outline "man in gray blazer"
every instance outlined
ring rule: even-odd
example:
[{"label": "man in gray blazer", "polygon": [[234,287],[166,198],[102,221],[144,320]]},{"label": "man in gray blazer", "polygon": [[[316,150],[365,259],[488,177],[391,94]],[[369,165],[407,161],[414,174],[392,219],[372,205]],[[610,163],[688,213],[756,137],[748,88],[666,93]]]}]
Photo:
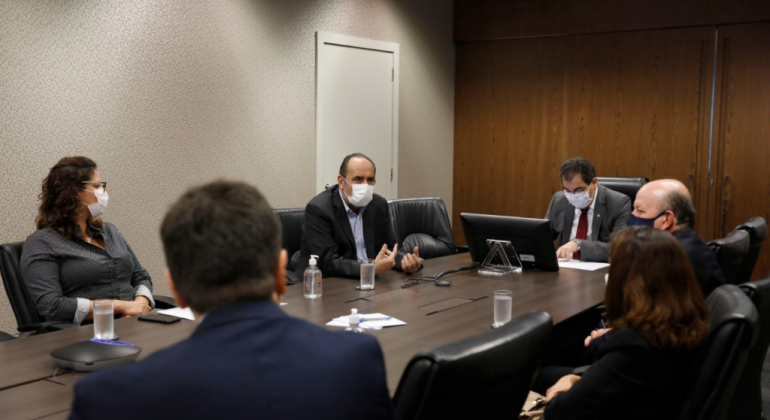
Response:
[{"label": "man in gray blazer", "polygon": [[584,261],[607,262],[609,255],[609,241],[611,233],[626,226],[626,221],[631,212],[631,203],[629,197],[598,184],[595,168],[587,159],[579,157],[569,159],[561,165],[559,173],[565,190],[554,194],[545,217],[551,222],[551,228],[554,239],[558,239],[557,257]]}]

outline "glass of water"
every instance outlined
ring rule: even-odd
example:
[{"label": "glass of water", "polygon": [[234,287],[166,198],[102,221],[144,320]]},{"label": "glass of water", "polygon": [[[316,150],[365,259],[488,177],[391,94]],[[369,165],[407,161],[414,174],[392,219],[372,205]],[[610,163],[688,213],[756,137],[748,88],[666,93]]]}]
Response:
[{"label": "glass of water", "polygon": [[493,327],[497,328],[507,323],[511,320],[512,308],[512,292],[508,290],[498,290],[494,292],[494,320]]},{"label": "glass of water", "polygon": [[360,262],[360,290],[373,290],[375,283],[375,271],[374,264],[372,260],[368,260]]},{"label": "glass of water", "polygon": [[112,340],[117,338],[114,332],[114,308],[112,300],[96,300],[93,302],[94,328],[94,334],[95,338],[105,340]]}]

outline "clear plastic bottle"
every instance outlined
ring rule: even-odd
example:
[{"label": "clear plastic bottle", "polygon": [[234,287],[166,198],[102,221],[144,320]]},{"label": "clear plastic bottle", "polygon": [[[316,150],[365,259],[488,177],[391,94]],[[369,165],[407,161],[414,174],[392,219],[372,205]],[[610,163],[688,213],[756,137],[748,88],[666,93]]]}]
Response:
[{"label": "clear plastic bottle", "polygon": [[358,315],[357,309],[353,308],[349,317],[349,326],[344,330],[347,331],[357,333],[366,333],[359,325],[360,319],[360,315]]},{"label": "clear plastic bottle", "polygon": [[318,256],[312,254],[309,263],[309,267],[305,270],[303,284],[304,282],[304,297],[310,299],[318,298],[322,296],[322,274],[321,270],[317,268],[317,260]]}]

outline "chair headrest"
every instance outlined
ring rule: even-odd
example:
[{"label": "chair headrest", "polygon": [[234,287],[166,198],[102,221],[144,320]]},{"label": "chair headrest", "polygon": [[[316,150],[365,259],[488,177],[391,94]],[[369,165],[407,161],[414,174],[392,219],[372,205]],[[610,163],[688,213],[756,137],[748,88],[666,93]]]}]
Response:
[{"label": "chair headrest", "polygon": [[764,241],[767,236],[768,228],[767,223],[764,218],[760,217],[755,217],[737,227],[736,226],[736,230],[743,230],[749,233],[750,239],[751,244],[753,244]]},{"label": "chair headrest", "polygon": [[728,284],[719,287],[712,292],[707,299],[706,302],[710,312],[710,330],[716,330],[721,326],[728,323],[748,323],[752,328],[752,334],[747,337],[747,342],[741,343],[744,348],[750,347],[757,337],[758,329],[754,327],[758,324],[758,313],[753,303],[739,287],[734,285]]},{"label": "chair headrest", "polygon": [[508,345],[517,341],[523,336],[528,335],[538,330],[542,330],[546,334],[550,331],[552,323],[550,315],[545,312],[532,312],[515,319],[503,326],[475,336],[420,352],[416,357],[422,356],[430,358],[441,364],[456,362],[462,359],[472,359],[480,355],[495,352],[505,353]]},{"label": "chair headrest", "polygon": [[729,233],[726,237],[710,241],[709,244],[713,249],[716,248],[716,252],[723,254],[723,258],[732,258],[742,256],[749,252],[750,244],[750,239],[748,233],[743,230],[736,230]]},{"label": "chair headrest", "polygon": [[632,204],[640,188],[650,180],[645,177],[597,177],[599,184],[627,196],[632,199]]}]

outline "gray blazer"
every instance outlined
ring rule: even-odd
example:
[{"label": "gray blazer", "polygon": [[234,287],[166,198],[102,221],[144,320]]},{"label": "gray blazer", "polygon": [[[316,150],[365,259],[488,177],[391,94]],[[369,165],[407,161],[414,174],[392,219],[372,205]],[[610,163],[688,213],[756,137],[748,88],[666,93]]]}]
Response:
[{"label": "gray blazer", "polygon": [[[632,211],[630,197],[598,184],[598,194],[595,205],[590,238],[581,244],[580,261],[588,261],[607,262],[609,255],[609,241],[611,233],[626,226],[627,219]],[[575,207],[570,204],[561,190],[554,194],[545,217],[550,221],[552,233],[555,240],[558,236],[558,247],[568,242],[572,228]]]}]

